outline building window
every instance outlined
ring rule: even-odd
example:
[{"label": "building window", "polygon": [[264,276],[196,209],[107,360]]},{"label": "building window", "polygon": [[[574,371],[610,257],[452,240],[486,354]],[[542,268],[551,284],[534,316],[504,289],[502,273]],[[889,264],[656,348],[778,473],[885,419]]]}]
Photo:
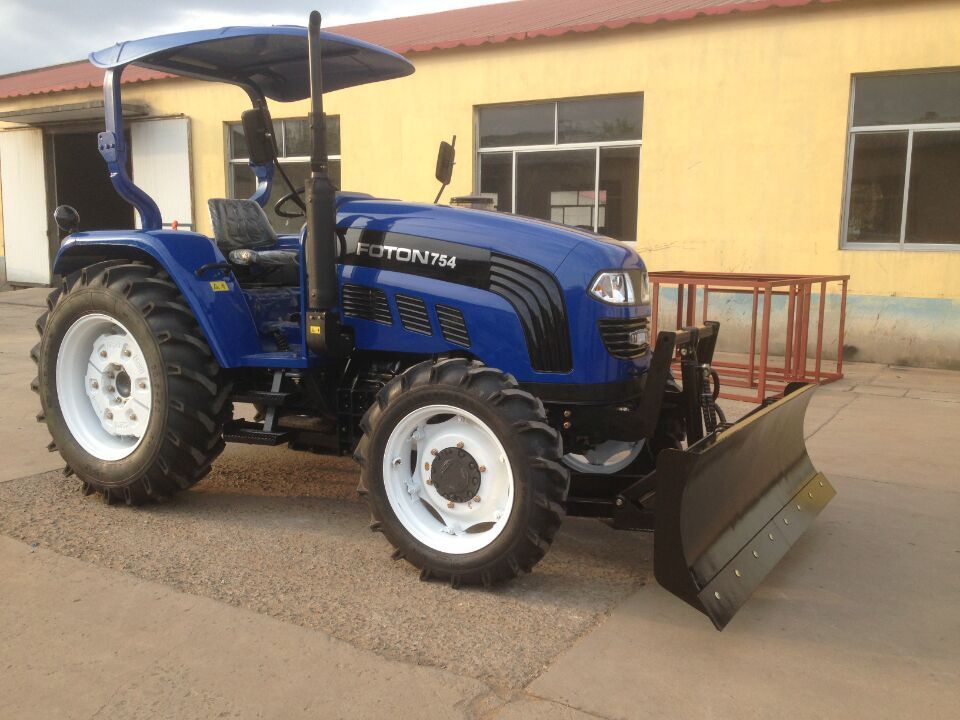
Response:
[{"label": "building window", "polygon": [[636,241],[640,154],[642,139],[643,96],[639,94],[482,107],[477,110],[478,182],[480,192],[494,196],[497,209],[583,228],[626,241]]},{"label": "building window", "polygon": [[[309,123],[307,119],[274,120],[274,128],[277,135],[279,161],[296,188],[304,187],[309,176],[309,156],[310,146]],[[228,187],[231,198],[249,198],[256,190],[256,180],[249,166],[248,150],[241,123],[228,123],[229,150]],[[279,217],[274,211],[274,203],[290,191],[281,177],[276,173],[270,199],[264,209],[272,225],[278,233],[299,233],[304,221],[302,217],[290,219]],[[336,115],[327,115],[326,120],[330,178],[334,186],[339,188],[341,179],[340,140],[340,118]],[[289,204],[284,208],[288,211],[295,209],[295,205]]]},{"label": "building window", "polygon": [[960,185],[960,70],[859,76],[854,78],[843,230],[843,247],[879,249],[960,249],[960,205],[957,201],[957,189]]}]

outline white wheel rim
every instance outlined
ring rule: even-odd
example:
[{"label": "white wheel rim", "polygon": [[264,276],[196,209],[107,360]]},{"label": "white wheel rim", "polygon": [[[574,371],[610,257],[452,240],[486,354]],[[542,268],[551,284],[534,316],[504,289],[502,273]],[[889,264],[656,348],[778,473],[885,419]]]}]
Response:
[{"label": "white wheel rim", "polygon": [[114,318],[104,314],[88,314],[77,319],[65,333],[56,362],[56,388],[62,414],[71,434],[84,450],[100,460],[115,461],[127,457],[138,447],[146,431],[152,409],[152,394],[148,366],[141,348],[132,334]]},{"label": "white wheel rim", "polygon": [[[507,454],[494,432],[476,416],[460,408],[447,405],[430,405],[409,413],[395,427],[387,440],[383,462],[384,485],[390,506],[404,528],[421,543],[442,553],[465,554],[484,549],[501,534],[509,519],[514,501],[514,478]],[[441,494],[432,479],[432,464],[439,457],[439,462],[456,449],[463,449],[477,464],[480,483],[474,498],[457,503]]]},{"label": "white wheel rim", "polygon": [[599,444],[581,454],[570,453],[563,456],[563,461],[565,465],[581,473],[588,474],[614,474],[624,469],[636,460],[644,445],[644,441],[630,442],[611,440]]}]

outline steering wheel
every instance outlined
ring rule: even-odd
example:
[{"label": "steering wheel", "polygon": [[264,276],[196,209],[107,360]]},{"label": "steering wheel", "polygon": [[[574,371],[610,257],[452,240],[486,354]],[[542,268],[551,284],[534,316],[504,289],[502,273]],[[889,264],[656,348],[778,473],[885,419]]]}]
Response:
[{"label": "steering wheel", "polygon": [[[302,187],[292,190],[280,198],[274,205],[274,211],[277,216],[284,218],[296,218],[305,217],[306,211],[306,206],[302,198],[305,188]],[[294,211],[283,210],[283,206],[291,202],[297,206],[298,210]]]}]

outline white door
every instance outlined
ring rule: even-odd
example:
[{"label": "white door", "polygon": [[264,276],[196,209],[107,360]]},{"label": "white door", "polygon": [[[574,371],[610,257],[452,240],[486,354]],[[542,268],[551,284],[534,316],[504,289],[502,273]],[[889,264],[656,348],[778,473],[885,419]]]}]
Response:
[{"label": "white door", "polygon": [[[188,118],[170,118],[130,123],[133,181],[155,200],[160,210],[164,227],[170,227],[173,221],[177,221],[179,227],[185,230],[194,229],[190,164],[190,128]],[[138,215],[137,226],[141,224]]]},{"label": "white door", "polygon": [[49,251],[47,205],[42,130],[29,128],[0,132],[0,193],[2,200],[3,235],[7,278],[11,282],[48,284],[50,280],[50,258]]}]

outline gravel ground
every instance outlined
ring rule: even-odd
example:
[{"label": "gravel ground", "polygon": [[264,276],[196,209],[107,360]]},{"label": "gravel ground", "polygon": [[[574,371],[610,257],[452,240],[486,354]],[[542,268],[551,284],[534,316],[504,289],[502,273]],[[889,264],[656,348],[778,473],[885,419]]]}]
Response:
[{"label": "gravel ground", "polygon": [[312,628],[389,657],[450,669],[505,688],[522,687],[626,596],[652,577],[652,536],[616,531],[596,521],[568,519],[548,555],[533,573],[495,590],[454,589],[439,583],[421,583],[414,567],[390,560],[390,548],[381,535],[367,531],[368,514],[356,499],[357,472],[352,460],[326,458],[280,449],[230,446],[209,477],[168,505],[142,509],[106,506],[95,496],[82,498],[77,481],[53,472],[0,484],[0,533],[73,557]]}]

